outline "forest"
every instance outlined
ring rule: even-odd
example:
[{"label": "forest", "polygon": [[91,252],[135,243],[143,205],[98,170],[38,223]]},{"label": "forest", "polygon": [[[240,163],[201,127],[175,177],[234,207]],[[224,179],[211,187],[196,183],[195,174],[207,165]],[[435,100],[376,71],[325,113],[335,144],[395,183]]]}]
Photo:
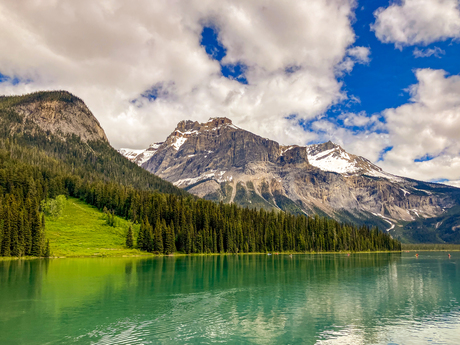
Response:
[{"label": "forest", "polygon": [[[294,215],[280,211],[269,211],[238,207],[234,204],[217,203],[197,198],[149,173],[123,157],[105,142],[83,142],[75,134],[63,140],[40,130],[32,123],[22,123],[22,119],[7,107],[3,107],[0,99],[0,223],[0,256],[50,256],[49,245],[46,240],[44,212],[50,200],[60,195],[75,197],[108,213],[117,215],[140,225],[140,231],[135,235],[131,230],[127,234],[127,244],[152,253],[169,254],[174,252],[195,253],[301,252],[401,250],[401,243],[375,228],[340,223],[332,219],[316,216]],[[19,132],[17,123],[22,124]]]},{"label": "forest", "polygon": [[[280,212],[251,209],[203,200],[189,195],[178,195],[138,189],[113,182],[107,182],[96,179],[90,180],[69,172],[65,164],[48,156],[36,149],[18,145],[10,140],[0,140],[0,204],[2,209],[0,225],[1,255],[6,256],[34,255],[43,256],[47,254],[44,230],[44,219],[40,205],[41,201],[64,195],[78,198],[93,206],[141,224],[139,233],[133,242],[139,249],[151,252],[168,254],[177,251],[188,253],[220,253],[304,251],[337,251],[400,250],[400,243],[376,228],[370,229],[365,226],[357,227],[350,224],[343,224],[328,218],[303,216]],[[26,163],[21,157],[32,157]]]}]

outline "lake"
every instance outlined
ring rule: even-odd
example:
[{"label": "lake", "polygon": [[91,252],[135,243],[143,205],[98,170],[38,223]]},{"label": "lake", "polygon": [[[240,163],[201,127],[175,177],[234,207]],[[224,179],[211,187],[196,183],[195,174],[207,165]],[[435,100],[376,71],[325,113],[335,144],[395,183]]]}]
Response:
[{"label": "lake", "polygon": [[0,261],[0,344],[169,344],[173,343],[296,344],[460,344],[460,252],[453,252],[449,260],[447,252],[419,252],[418,258],[412,253],[350,254],[296,255],[251,255],[189,256],[149,258],[113,258]]}]

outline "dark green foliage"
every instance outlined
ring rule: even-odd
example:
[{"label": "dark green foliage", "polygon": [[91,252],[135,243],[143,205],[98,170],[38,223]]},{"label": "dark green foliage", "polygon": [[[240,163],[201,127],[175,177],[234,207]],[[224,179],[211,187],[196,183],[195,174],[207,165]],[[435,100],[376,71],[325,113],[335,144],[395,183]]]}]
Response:
[{"label": "dark green foliage", "polygon": [[131,226],[129,226],[127,235],[126,240],[126,244],[127,248],[131,248],[130,249],[134,248],[134,240],[133,231]]},{"label": "dark green foliage", "polygon": [[142,250],[151,252],[153,249],[153,231],[147,217],[144,217],[143,221],[142,221],[137,242],[137,247]]},{"label": "dark green foliage", "polygon": [[158,219],[155,227],[154,242],[154,251],[158,252],[159,253],[163,253],[164,249],[163,240],[163,234],[165,231],[165,227],[166,227],[164,219],[163,221],[159,219]]},{"label": "dark green foliage", "polygon": [[45,250],[44,251],[44,255],[42,255],[46,258],[49,258],[50,256],[50,244],[48,239],[46,242]]},{"label": "dark green foliage", "polygon": [[174,227],[174,223],[171,223],[171,225],[166,227],[165,242],[165,246],[164,250],[166,254],[170,254],[175,252],[175,242]]},{"label": "dark green foliage", "polygon": [[[263,209],[246,208],[198,199],[151,174],[125,159],[105,142],[82,142],[75,136],[62,140],[37,129],[33,132],[12,133],[0,128],[0,254],[6,256],[13,255],[49,255],[49,247],[45,239],[44,217],[39,214],[40,201],[53,199],[60,195],[75,197],[102,210],[107,210],[108,225],[116,215],[142,224],[137,239],[137,247],[142,250],[168,254],[176,251],[190,253],[231,253],[281,251],[335,251],[400,250],[400,243],[392,239],[390,235],[368,227],[343,224],[327,218],[309,217],[274,211],[268,212]],[[5,110],[4,102],[17,102],[3,98],[0,102],[0,123],[10,126],[15,117],[13,113]],[[128,232],[126,246],[135,245]],[[240,186],[237,190],[238,195],[246,192]]]},{"label": "dark green foliage", "polygon": [[414,250],[427,251],[460,251],[460,244],[447,244],[449,243],[441,244],[428,243],[420,244],[404,244],[403,242],[402,246],[402,250],[411,250],[416,251]]},{"label": "dark green foliage", "polygon": [[[43,254],[44,234],[44,218],[40,220],[40,215],[38,209],[38,203],[34,203],[30,201],[30,194],[25,198],[21,198],[18,192],[14,194],[0,195],[0,255],[5,256],[16,256],[33,255],[40,256]],[[31,232],[30,224],[34,224],[33,235]]]},{"label": "dark green foliage", "polygon": [[59,101],[69,103],[76,103],[77,101],[84,102],[77,97],[66,91],[40,91],[32,93],[19,96],[0,96],[0,109],[5,109],[19,105],[25,105],[29,103],[40,101]]}]

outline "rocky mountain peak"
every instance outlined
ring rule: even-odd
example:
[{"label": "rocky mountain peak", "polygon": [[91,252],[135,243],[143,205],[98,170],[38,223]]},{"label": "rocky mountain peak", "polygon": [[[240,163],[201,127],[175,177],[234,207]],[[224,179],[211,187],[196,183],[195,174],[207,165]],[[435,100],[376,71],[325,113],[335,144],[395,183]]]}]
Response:
[{"label": "rocky mountain peak", "polygon": [[24,132],[27,122],[33,122],[42,130],[53,134],[64,139],[66,135],[74,134],[80,137],[83,142],[100,140],[108,142],[107,138],[104,131],[97,120],[81,99],[66,91],[48,91],[33,93],[21,96],[0,97],[0,108],[6,107],[15,112],[22,118],[22,125],[14,126],[11,130]]},{"label": "rocky mountain peak", "polygon": [[444,189],[450,194],[452,189],[407,179],[387,173],[366,158],[346,152],[341,146],[331,141],[323,143],[304,146],[291,145],[283,146],[274,141],[237,127],[227,118],[211,118],[208,122],[181,121],[164,143],[146,150],[135,158],[137,163],[147,170],[200,197],[227,203],[234,202],[242,206],[271,209],[278,209],[307,214],[321,213],[347,222],[351,221],[377,225],[383,229],[393,231],[419,219],[434,219],[456,204],[456,199],[440,191]]},{"label": "rocky mountain peak", "polygon": [[177,126],[175,131],[178,131],[182,133],[199,131],[212,130],[217,129],[223,126],[228,125],[232,125],[232,121],[225,117],[217,117],[215,118],[210,118],[206,123],[200,123],[196,121],[184,120],[179,122]]},{"label": "rocky mountain peak", "polygon": [[217,128],[224,125],[232,125],[232,121],[229,119],[225,117],[217,117],[215,118],[211,118],[203,125],[207,127],[208,128]]}]

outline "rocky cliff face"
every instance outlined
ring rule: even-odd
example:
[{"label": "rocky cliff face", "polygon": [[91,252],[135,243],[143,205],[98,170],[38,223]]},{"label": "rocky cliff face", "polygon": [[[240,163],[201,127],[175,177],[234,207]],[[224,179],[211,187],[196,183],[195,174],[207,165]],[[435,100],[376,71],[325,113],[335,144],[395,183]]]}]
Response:
[{"label": "rocky cliff face", "polygon": [[35,123],[42,130],[53,134],[63,138],[68,135],[74,134],[80,137],[83,142],[101,140],[108,143],[108,141],[104,131],[97,120],[86,106],[82,100],[65,91],[57,91],[53,92],[39,92],[23,96],[3,97],[0,100],[0,106],[7,107],[13,111],[21,117],[21,122],[10,129],[13,131],[28,131],[30,126],[27,126],[28,123]]},{"label": "rocky cliff face", "polygon": [[387,173],[366,159],[346,152],[338,145],[331,142],[306,146],[282,146],[273,141],[236,127],[228,118],[214,118],[205,123],[182,121],[164,143],[157,144],[155,151],[148,160],[140,164],[149,171],[200,197],[228,203],[235,202],[242,206],[285,210],[297,213],[313,214],[318,213],[341,220],[379,225],[383,229],[395,231],[414,221],[442,217],[448,210],[459,204],[458,195],[459,189],[442,185],[412,180]]}]

